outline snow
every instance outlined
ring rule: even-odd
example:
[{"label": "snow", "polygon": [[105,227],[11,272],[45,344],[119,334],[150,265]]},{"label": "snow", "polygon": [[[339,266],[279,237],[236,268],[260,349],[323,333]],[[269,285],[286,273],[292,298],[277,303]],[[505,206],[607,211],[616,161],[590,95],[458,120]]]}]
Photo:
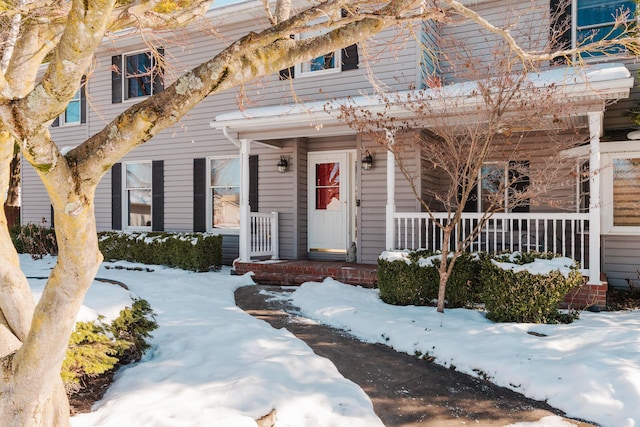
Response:
[{"label": "snow", "polygon": [[[234,305],[233,290],[253,284],[249,276],[231,276],[226,268],[219,272],[195,273],[163,267],[120,262],[103,264],[97,276],[124,282],[132,291],[113,285],[95,281],[85,300],[82,319],[98,313],[112,316],[118,306],[123,307],[133,294],[148,300],[156,313],[160,328],[153,333],[152,350],[138,363],[120,370],[103,400],[96,404],[92,413],[73,416],[72,427],[138,427],[211,426],[256,426],[254,419],[276,408],[278,416],[277,427],[382,426],[367,396],[358,386],[342,377],[331,362],[314,354],[308,346],[284,329],[277,330],[243,312]],[[640,427],[640,358],[640,311],[583,313],[580,319],[570,325],[496,324],[487,320],[481,312],[462,309],[447,310],[443,316],[430,307],[401,307],[382,304],[376,290],[364,289],[327,279],[321,283],[305,283],[289,296],[307,318],[342,328],[365,341],[385,343],[400,352],[430,354],[436,362],[476,376],[485,374],[493,382],[537,399],[543,399],[572,416],[612,427]],[[21,255],[22,266],[28,276],[46,276],[56,261],[51,256],[37,261]],[[518,423],[513,426],[547,427],[572,425],[557,417],[546,417],[535,423]],[[29,279],[37,298],[44,280]],[[105,268],[119,265],[122,269]]]}]

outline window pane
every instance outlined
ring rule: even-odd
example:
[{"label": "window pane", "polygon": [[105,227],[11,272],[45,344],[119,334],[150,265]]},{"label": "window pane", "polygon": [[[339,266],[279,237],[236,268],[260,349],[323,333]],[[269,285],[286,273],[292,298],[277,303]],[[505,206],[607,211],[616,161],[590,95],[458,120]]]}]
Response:
[{"label": "window pane", "polygon": [[128,189],[137,188],[150,189],[152,185],[152,168],[151,163],[148,162],[144,163],[130,163],[126,164],[126,188]]},{"label": "window pane", "polygon": [[[615,17],[628,10],[632,12],[635,10],[635,5],[633,0],[621,1],[584,0],[583,0],[579,0],[577,8],[577,25],[580,27],[602,24],[612,23],[615,21]],[[633,17],[632,13],[629,17]]]},{"label": "window pane", "polygon": [[316,201],[315,205],[317,210],[330,210],[339,209],[340,197],[340,162],[335,162],[333,163],[321,163],[316,165],[316,192],[315,190]]},{"label": "window pane", "polygon": [[614,159],[613,164],[613,222],[614,226],[640,226],[640,158],[633,159]]},{"label": "window pane", "polygon": [[239,188],[218,188],[212,189],[212,210],[213,228],[234,229],[239,228],[240,217]]},{"label": "window pane", "polygon": [[306,63],[303,64],[303,72],[308,72],[319,71],[323,70],[332,69],[336,67],[335,62],[335,52],[331,52],[331,53],[321,56],[315,58]]},{"label": "window pane", "polygon": [[152,94],[152,71],[154,67],[154,61],[152,55],[148,52],[135,55],[125,56],[125,90],[127,98],[147,96]]},{"label": "window pane", "polygon": [[505,202],[506,170],[504,165],[494,165],[488,164],[490,165],[483,165],[481,169],[481,191],[482,209],[485,210],[492,207],[497,207],[504,206]]},{"label": "window pane", "polygon": [[128,190],[128,226],[133,227],[151,226],[151,206],[152,194],[150,189],[148,190]]},{"label": "window pane", "polygon": [[77,99],[76,101],[71,101],[68,105],[65,111],[64,120],[65,123],[80,123],[80,103]]},{"label": "window pane", "polygon": [[224,159],[211,159],[211,170],[210,185],[213,187],[240,187],[240,158],[226,158]]}]

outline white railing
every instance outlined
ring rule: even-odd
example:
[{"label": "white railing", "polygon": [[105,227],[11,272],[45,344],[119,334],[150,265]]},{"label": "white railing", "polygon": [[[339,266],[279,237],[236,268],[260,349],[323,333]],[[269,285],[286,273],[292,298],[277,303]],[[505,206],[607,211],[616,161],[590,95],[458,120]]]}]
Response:
[{"label": "white railing", "polygon": [[[549,251],[578,260],[583,269],[587,269],[589,262],[588,250],[589,246],[589,213],[494,213],[486,222],[467,250],[472,251],[484,251],[494,253],[505,251]],[[394,238],[395,249],[417,249],[438,250],[442,248],[443,233],[438,224],[444,224],[448,217],[447,213],[435,213],[432,218],[426,213],[394,213]],[[451,243],[457,242],[473,233],[484,214],[480,213],[464,213],[461,222],[454,230]]]},{"label": "white railing", "polygon": [[255,212],[250,212],[251,232],[251,238],[250,257],[260,257],[269,256],[273,259],[279,259],[278,226],[278,212],[265,213]]}]

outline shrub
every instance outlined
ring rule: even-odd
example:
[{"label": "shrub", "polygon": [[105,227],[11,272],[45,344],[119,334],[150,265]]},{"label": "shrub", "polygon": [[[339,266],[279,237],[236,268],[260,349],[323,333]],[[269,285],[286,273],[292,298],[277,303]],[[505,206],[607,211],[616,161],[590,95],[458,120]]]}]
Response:
[{"label": "shrub", "polygon": [[113,369],[117,366],[140,360],[143,354],[150,346],[146,340],[151,337],[150,332],[158,328],[153,312],[148,302],[142,299],[135,299],[131,307],[124,308],[115,320],[109,325],[105,325],[102,317],[93,322],[77,322],[75,330],[70,337],[69,344],[62,367],[61,375],[68,392],[76,392],[82,388],[81,383],[83,378],[97,376]]},{"label": "shrub", "polygon": [[155,316],[149,302],[143,299],[135,299],[131,307],[121,310],[119,317],[114,320],[109,328],[115,339],[131,344],[124,347],[120,347],[118,353],[121,363],[140,360],[145,351],[151,347],[146,340],[152,337],[151,332],[157,328],[157,324],[155,320]]},{"label": "shrub", "polygon": [[[435,253],[426,251],[407,252],[406,260],[397,260],[389,261],[382,259],[378,259],[378,286],[380,290],[380,298],[387,303],[397,305],[430,305],[437,299],[439,284],[439,276],[438,269],[440,261]],[[445,296],[447,308],[470,306],[477,301],[480,293],[478,277],[479,266],[474,256],[468,253],[464,253],[457,259],[448,282]]]},{"label": "shrub", "polygon": [[158,264],[200,272],[212,269],[219,269],[222,263],[222,236],[197,233],[176,233],[154,232],[147,233],[101,232],[99,236],[99,247],[105,259],[111,261],[122,260],[147,264]]},{"label": "shrub", "polygon": [[29,253],[33,259],[40,259],[46,255],[57,255],[58,251],[55,231],[51,228],[46,227],[46,220],[43,219],[41,225],[30,223],[23,226],[18,225],[10,228],[10,233],[14,246],[18,253]]},{"label": "shrub", "polygon": [[[487,310],[487,318],[497,322],[557,323],[562,320],[567,321],[573,320],[571,315],[564,319],[558,310],[559,305],[569,291],[583,282],[583,278],[575,262],[566,277],[560,270],[554,270],[547,274],[533,274],[526,270],[518,271],[507,270],[497,265],[491,257],[483,257],[481,264],[481,275],[484,286],[482,294],[482,299]],[[516,257],[509,262],[526,264]],[[539,258],[548,259],[549,255],[540,253]],[[536,257],[536,254],[524,256],[528,260],[530,256]]]}]

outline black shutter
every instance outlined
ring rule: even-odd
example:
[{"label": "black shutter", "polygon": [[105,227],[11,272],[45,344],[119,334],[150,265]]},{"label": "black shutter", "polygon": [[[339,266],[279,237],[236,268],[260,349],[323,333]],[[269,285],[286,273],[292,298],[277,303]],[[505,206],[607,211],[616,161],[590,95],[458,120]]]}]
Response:
[{"label": "black shutter", "polygon": [[259,208],[258,207],[258,155],[249,156],[249,198],[250,212],[258,212]]},{"label": "black shutter", "polygon": [[60,123],[60,121],[59,117],[60,116],[56,117],[52,123],[51,127],[59,127]]},{"label": "black shutter", "polygon": [[80,93],[80,115],[81,115],[80,119],[81,123],[86,123],[87,118],[87,114],[86,89],[87,81],[86,76],[83,76],[81,80]]},{"label": "black shutter", "polygon": [[[341,50],[342,61],[341,70],[344,71],[358,69],[359,62],[358,49],[356,43],[345,48]],[[341,9],[341,15],[343,19],[349,16],[349,12],[345,9]]]},{"label": "black shutter", "polygon": [[342,49],[342,71],[346,71],[351,70],[358,69],[359,62],[358,49],[357,44],[352,45]]},{"label": "black shutter", "polygon": [[122,103],[122,94],[123,74],[124,72],[122,62],[122,55],[112,56],[112,67],[111,71],[112,77],[112,103]]},{"label": "black shutter", "polygon": [[164,183],[163,160],[158,161],[152,161],[152,231],[164,231]]},{"label": "black shutter", "polygon": [[207,228],[206,221],[206,202],[207,198],[206,173],[206,158],[195,158],[193,165],[193,232],[205,232]]},{"label": "black shutter", "polygon": [[292,67],[285,69],[279,71],[279,79],[282,80],[286,80],[293,79],[295,74],[294,69],[295,71],[295,69],[292,65]]},{"label": "black shutter", "polygon": [[51,209],[50,213],[51,223],[50,228],[55,228],[55,218],[54,209],[52,205],[51,204]]},{"label": "black shutter", "polygon": [[156,67],[153,73],[153,94],[160,92],[164,89],[164,56],[165,52],[164,48],[161,47],[156,49],[157,55],[155,59]]},{"label": "black shutter", "polygon": [[[572,47],[572,24],[571,20],[572,12],[572,2],[565,0],[550,0],[550,14],[551,18],[550,37],[552,43],[550,47],[552,51],[559,50],[568,49]],[[560,58],[553,61],[556,63],[563,63],[567,61],[563,58]]]},{"label": "black shutter", "polygon": [[122,163],[117,163],[112,166],[111,171],[112,178],[111,183],[112,209],[112,230],[122,230]]},{"label": "black shutter", "polygon": [[[509,166],[508,177],[512,191],[516,193],[523,193],[528,189],[530,181],[529,176],[523,173],[529,169],[529,161],[510,161]],[[512,207],[511,212],[523,212],[525,213],[530,211],[529,201],[527,200],[518,206]]]}]

